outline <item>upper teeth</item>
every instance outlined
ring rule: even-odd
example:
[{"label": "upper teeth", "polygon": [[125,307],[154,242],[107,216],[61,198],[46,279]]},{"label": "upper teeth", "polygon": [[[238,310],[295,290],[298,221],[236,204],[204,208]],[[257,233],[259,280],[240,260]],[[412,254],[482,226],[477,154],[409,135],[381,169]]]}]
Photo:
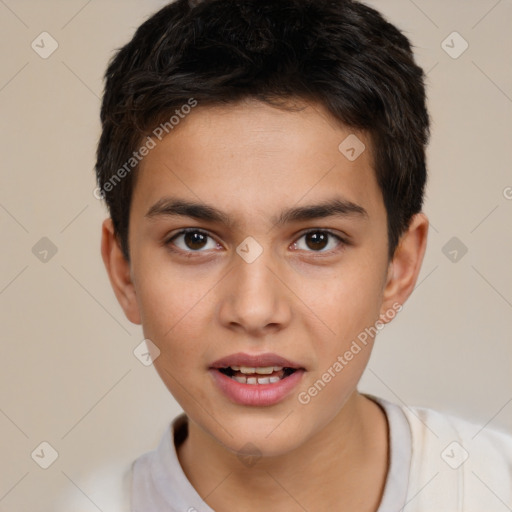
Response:
[{"label": "upper teeth", "polygon": [[255,374],[253,373],[267,375],[271,374],[275,371],[282,371],[283,367],[276,366],[260,367],[256,367],[234,366],[229,367],[235,371],[239,371],[244,374]]}]

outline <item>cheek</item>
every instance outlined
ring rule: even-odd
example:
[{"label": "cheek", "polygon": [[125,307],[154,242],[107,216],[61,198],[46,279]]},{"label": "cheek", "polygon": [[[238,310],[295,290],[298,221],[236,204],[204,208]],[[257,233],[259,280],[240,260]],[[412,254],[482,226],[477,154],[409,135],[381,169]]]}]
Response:
[{"label": "cheek", "polygon": [[150,339],[160,348],[160,356],[154,360],[154,366],[164,383],[181,407],[189,411],[195,407],[197,402],[206,403],[204,375],[204,370],[206,366],[205,357],[205,346],[208,342],[208,328],[205,332],[204,326],[212,325],[207,321],[209,308],[208,298],[198,290],[191,292],[182,287],[170,289],[160,284],[147,290],[144,296],[145,305],[143,329],[145,337]]},{"label": "cheek", "polygon": [[186,271],[179,271],[175,265],[171,265],[163,255],[156,258],[152,254],[143,255],[138,261],[134,261],[135,287],[144,327],[160,337],[168,332],[172,333],[178,326],[183,327],[189,314],[201,304],[202,300],[206,297],[211,286],[208,279],[201,278],[196,271],[195,275]]},{"label": "cheek", "polygon": [[324,280],[321,287],[315,287],[316,292],[307,294],[307,303],[313,313],[320,321],[322,334],[319,340],[323,340],[319,356],[325,364],[325,354],[331,358],[340,354],[347,350],[353,340],[368,327],[374,325],[379,316],[381,301],[381,279],[377,276],[377,272],[368,265],[347,265],[345,267],[341,266],[335,275],[328,279]]},{"label": "cheek", "polygon": [[199,279],[191,279],[148,270],[144,272],[144,280],[137,283],[136,290],[142,321],[144,336],[154,342],[160,350],[160,355],[155,363],[155,367],[157,362],[171,371],[180,373],[183,368],[203,363],[197,355],[203,353],[201,346],[207,333],[201,331],[201,326],[212,324],[208,320],[211,315],[211,300],[208,292],[212,285]]}]

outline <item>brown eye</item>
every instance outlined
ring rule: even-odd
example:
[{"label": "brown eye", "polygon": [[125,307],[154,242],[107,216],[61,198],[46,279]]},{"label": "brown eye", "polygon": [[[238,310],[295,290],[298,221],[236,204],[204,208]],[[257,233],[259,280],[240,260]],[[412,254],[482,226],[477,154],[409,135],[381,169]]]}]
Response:
[{"label": "brown eye", "polygon": [[202,249],[212,249],[217,247],[216,242],[207,233],[194,229],[184,230],[178,233],[167,242],[167,245],[174,245],[184,252],[203,252]]},{"label": "brown eye", "polygon": [[342,238],[328,231],[322,230],[313,230],[302,235],[294,245],[295,248],[312,252],[327,252],[334,250],[344,242]]},{"label": "brown eye", "polygon": [[184,242],[187,247],[194,250],[202,249],[205,245],[207,241],[207,236],[200,232],[188,232],[184,234]]},{"label": "brown eye", "polygon": [[315,250],[320,250],[324,249],[327,245],[328,241],[328,234],[321,232],[313,232],[305,235],[306,244],[310,249]]}]

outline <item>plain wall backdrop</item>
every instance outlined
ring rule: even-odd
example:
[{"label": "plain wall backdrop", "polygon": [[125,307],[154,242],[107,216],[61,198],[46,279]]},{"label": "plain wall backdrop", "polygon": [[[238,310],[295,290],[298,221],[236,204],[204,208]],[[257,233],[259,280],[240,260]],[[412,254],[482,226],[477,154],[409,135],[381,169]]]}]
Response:
[{"label": "plain wall backdrop", "polygon": [[[145,366],[132,354],[143,338],[141,328],[129,323],[113,295],[100,255],[100,222],[108,215],[103,204],[93,196],[95,149],[100,130],[99,113],[105,67],[114,50],[127,42],[138,25],[167,2],[160,0],[0,0],[0,29],[2,65],[0,69],[1,153],[0,221],[2,237],[0,295],[2,335],[0,365],[0,511],[51,511],[56,496],[62,492],[75,493],[83,502],[83,510],[108,510],[101,492],[92,488],[84,475],[112,461],[122,466],[154,447],[168,424],[180,409],[151,366]],[[508,0],[375,0],[368,3],[381,11],[413,41],[418,62],[426,71],[432,134],[428,151],[429,179],[424,210],[431,222],[427,251],[417,287],[401,313],[381,332],[360,389],[399,403],[430,407],[471,419],[480,425],[512,430],[512,139],[512,2]],[[53,452],[46,442],[59,454],[47,470],[39,467]]]}]

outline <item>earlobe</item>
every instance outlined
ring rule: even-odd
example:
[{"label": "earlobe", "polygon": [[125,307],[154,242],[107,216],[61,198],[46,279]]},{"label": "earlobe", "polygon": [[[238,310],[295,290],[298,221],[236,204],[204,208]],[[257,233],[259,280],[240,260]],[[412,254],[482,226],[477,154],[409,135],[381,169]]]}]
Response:
[{"label": "earlobe", "polygon": [[393,258],[389,265],[385,287],[383,293],[383,299],[381,309],[381,319],[385,323],[390,320],[386,314],[395,304],[403,305],[413,291],[417,281],[426,248],[428,232],[429,222],[426,216],[422,213],[418,213],[412,217],[408,230],[402,236]]},{"label": "earlobe", "polygon": [[118,301],[124,311],[127,318],[134,324],[141,324],[140,314],[134,285],[132,281],[130,264],[125,258],[115,233],[111,217],[103,221],[102,228],[101,251],[103,261],[107,271],[111,285]]}]

